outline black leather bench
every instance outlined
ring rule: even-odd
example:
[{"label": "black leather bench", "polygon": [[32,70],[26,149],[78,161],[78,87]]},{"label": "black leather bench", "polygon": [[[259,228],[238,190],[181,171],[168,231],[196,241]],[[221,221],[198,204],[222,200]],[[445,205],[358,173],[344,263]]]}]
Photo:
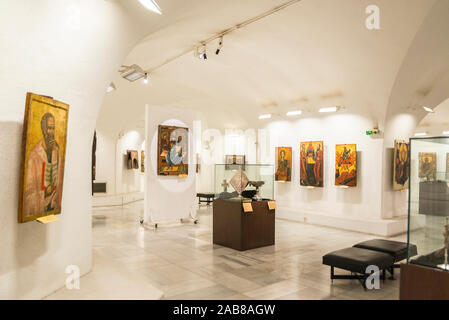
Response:
[{"label": "black leather bench", "polygon": [[[329,253],[323,256],[323,264],[327,265],[331,267],[331,280],[338,279],[356,279],[361,280],[364,288],[365,288],[365,281],[370,274],[366,273],[368,266],[375,265],[382,271],[382,278],[385,279],[385,270],[390,269],[394,262],[394,258],[389,254],[381,252],[365,249],[353,247],[350,247]],[[337,268],[349,271],[356,274],[346,275],[335,275],[334,268]]]},{"label": "black leather bench", "polygon": [[[199,204],[203,203],[201,202],[206,202],[208,206],[210,203],[212,203],[215,196],[215,194],[213,193],[197,193],[197,195],[196,195],[199,199]],[[203,199],[202,201],[202,198],[205,198],[205,200]]]},{"label": "black leather bench", "polygon": [[[381,239],[373,239],[356,244],[352,247],[332,252],[323,256],[323,264],[331,266],[331,279],[357,279],[361,280],[364,288],[366,279],[369,275],[366,272],[367,267],[371,265],[377,266],[382,272],[382,278],[385,279],[385,270],[391,274],[391,279],[394,279],[394,269],[400,267],[397,263],[407,258],[407,243]],[[356,274],[346,275],[335,275],[334,268],[338,268],[349,271]],[[411,244],[409,250],[409,257],[417,255],[417,247]]]},{"label": "black leather bench", "polygon": [[391,267],[389,271],[391,275],[390,279],[394,279],[394,268],[400,268],[399,262],[407,258],[407,252],[409,249],[409,257],[417,256],[417,246],[411,243],[408,249],[407,243],[389,240],[381,239],[373,239],[366,241],[354,245],[354,247],[359,248],[386,253],[391,255],[394,259],[394,263]]}]

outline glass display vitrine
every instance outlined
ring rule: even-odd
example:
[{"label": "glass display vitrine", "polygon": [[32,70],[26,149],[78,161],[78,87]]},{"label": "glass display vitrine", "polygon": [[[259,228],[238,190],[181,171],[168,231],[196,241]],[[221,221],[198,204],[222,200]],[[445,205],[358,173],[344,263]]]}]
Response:
[{"label": "glass display vitrine", "polygon": [[272,200],[274,195],[274,165],[259,165],[253,164],[235,165],[217,164],[215,167],[215,197],[222,199],[251,200],[255,201],[260,200]]},{"label": "glass display vitrine", "polygon": [[408,257],[407,262],[449,271],[448,261],[449,231],[449,137],[435,137],[431,138],[410,138],[410,174],[408,243],[417,245],[418,256]]}]

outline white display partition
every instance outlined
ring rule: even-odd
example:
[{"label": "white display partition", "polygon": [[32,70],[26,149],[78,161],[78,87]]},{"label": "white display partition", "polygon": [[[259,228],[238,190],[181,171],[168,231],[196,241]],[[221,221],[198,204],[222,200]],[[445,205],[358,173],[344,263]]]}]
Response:
[{"label": "white display partition", "polygon": [[[156,227],[161,223],[169,223],[177,221],[184,222],[186,218],[192,220],[197,224],[196,210],[197,212],[196,194],[195,149],[194,129],[193,122],[196,118],[196,112],[187,109],[151,106],[146,105],[146,130],[145,139],[146,143],[145,176],[144,226]],[[158,135],[158,125],[166,125],[184,127],[189,128],[188,177],[170,176],[157,176]]]}]

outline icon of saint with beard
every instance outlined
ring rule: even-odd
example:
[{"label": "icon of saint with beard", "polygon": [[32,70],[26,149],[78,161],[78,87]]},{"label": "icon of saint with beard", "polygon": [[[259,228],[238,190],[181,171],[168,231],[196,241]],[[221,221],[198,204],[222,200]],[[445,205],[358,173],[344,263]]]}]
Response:
[{"label": "icon of saint with beard", "polygon": [[25,197],[24,212],[26,217],[48,213],[52,212],[56,213],[60,212],[62,196],[62,183],[63,175],[62,171],[60,149],[55,137],[55,125],[56,127],[55,117],[50,113],[45,113],[41,119],[41,127],[43,138],[37,143],[29,154],[25,176]]}]

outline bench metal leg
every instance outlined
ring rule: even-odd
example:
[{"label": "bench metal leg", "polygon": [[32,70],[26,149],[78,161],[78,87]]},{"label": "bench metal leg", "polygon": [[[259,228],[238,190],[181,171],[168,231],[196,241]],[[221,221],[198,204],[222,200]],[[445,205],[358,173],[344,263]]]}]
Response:
[{"label": "bench metal leg", "polygon": [[334,267],[331,266],[330,275],[331,281],[333,284],[333,280],[336,279],[352,279],[359,280],[361,283],[364,289],[367,290],[366,285],[366,280],[368,276],[369,275],[362,275],[351,272],[351,275],[336,275],[334,271]]},{"label": "bench metal leg", "polygon": [[202,200],[201,197],[197,197],[199,198],[199,205],[201,205],[201,203],[206,203],[207,207],[208,206],[213,202],[213,198],[206,198],[206,200]]},{"label": "bench metal leg", "polygon": [[400,268],[400,264],[395,264],[391,266],[388,270],[388,271],[390,274],[390,275],[389,279],[391,280],[395,280],[395,274],[394,269],[396,269]]}]

